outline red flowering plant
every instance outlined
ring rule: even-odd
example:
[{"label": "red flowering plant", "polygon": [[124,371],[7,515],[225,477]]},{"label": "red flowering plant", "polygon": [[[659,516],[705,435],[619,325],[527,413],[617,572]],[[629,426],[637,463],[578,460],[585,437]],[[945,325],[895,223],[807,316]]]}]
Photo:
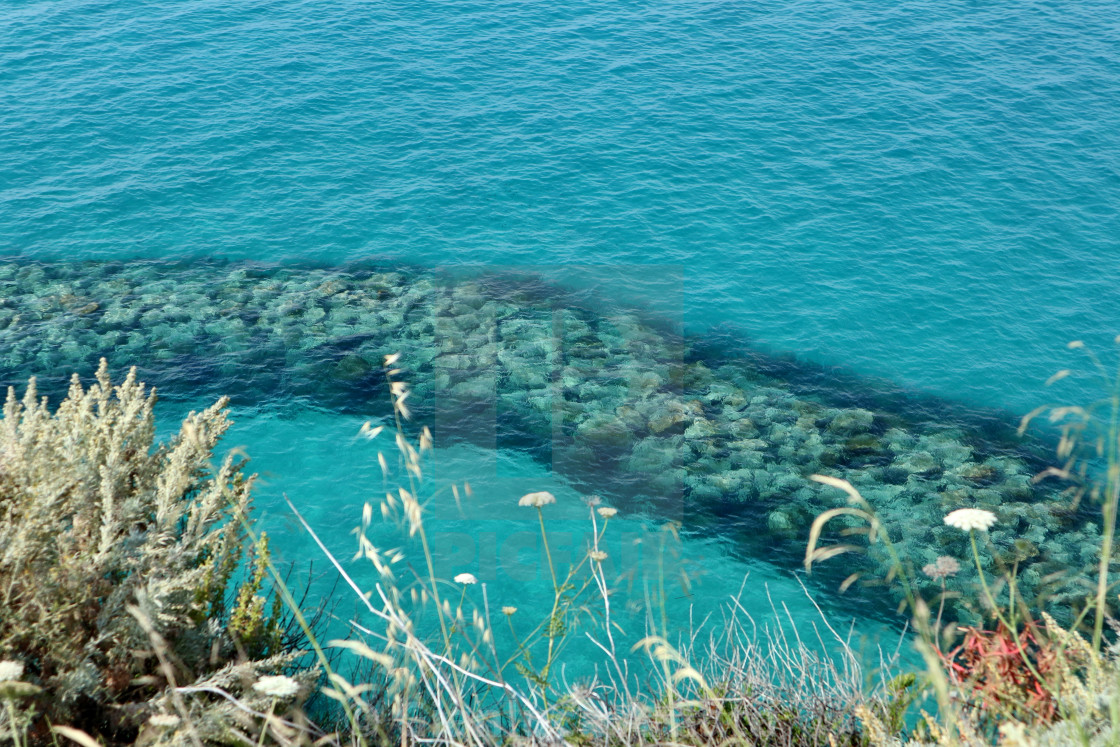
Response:
[{"label": "red flowering plant", "polygon": [[[937,699],[937,718],[923,714],[924,733],[934,741],[984,742],[1014,734],[1054,744],[1087,743],[1101,734],[1120,735],[1120,618],[1116,605],[1117,567],[1120,558],[1120,368],[1120,336],[1115,337],[1117,365],[1112,371],[1080,341],[1071,342],[1068,348],[1086,352],[1109,395],[1087,406],[1043,405],[1022,418],[1020,434],[1043,412],[1060,436],[1057,447],[1058,464],[1035,475],[1033,483],[1052,478],[1062,483],[1062,502],[1046,503],[1046,510],[1068,517],[1076,516],[1083,501],[1100,504],[1100,518],[1065,539],[1078,549],[1082,567],[1073,556],[1060,560],[1063,568],[1043,578],[1046,583],[1061,582],[1062,591],[1040,598],[1038,584],[1032,585],[1030,599],[1022,591],[1019,562],[1039,551],[1026,539],[1013,539],[1022,515],[1015,507],[968,505],[950,511],[942,518],[945,525],[966,535],[977,587],[971,599],[945,583],[963,569],[960,560],[944,554],[920,570],[941,588],[935,609],[919,595],[912,562],[896,546],[873,506],[847,480],[816,474],[811,479],[848,493],[847,503],[822,512],[811,524],[804,567],[850,552],[865,552],[872,547],[888,562],[887,583],[898,583],[905,598],[898,608],[911,610],[917,648],[928,666],[928,685]],[[985,621],[978,627],[960,627],[954,643],[947,642],[943,625],[947,598],[959,598]],[[842,537],[865,536],[868,547],[845,542],[833,544],[822,541],[824,526],[836,519]],[[998,544],[988,535],[1002,518],[1009,523]],[[1060,625],[1044,609],[1061,605],[1064,621]],[[1049,385],[1070,377],[1070,369],[1052,375]],[[870,730],[879,728],[872,715],[860,717]],[[845,589],[861,577],[858,569],[840,587]],[[1010,557],[998,549],[1010,539],[1014,550]]]},{"label": "red flowering plant", "polygon": [[1052,682],[1057,662],[1062,654],[1034,622],[1015,633],[1000,620],[992,631],[970,626],[961,629],[964,634],[957,646],[946,653],[940,650],[936,652],[950,678],[962,691],[970,694],[970,705],[990,716],[1013,717],[1017,720],[1051,723],[1057,718],[1059,705],[1048,682]]}]

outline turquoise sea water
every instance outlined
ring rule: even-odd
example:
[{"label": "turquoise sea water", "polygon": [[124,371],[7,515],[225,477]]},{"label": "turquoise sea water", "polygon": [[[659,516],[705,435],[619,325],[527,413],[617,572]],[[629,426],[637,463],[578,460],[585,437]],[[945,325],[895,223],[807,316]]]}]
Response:
[{"label": "turquoise sea water", "polygon": [[[1019,415],[1046,400],[1041,384],[1056,369],[1078,364],[1064,344],[1077,337],[1106,348],[1120,327],[1120,20],[1110,2],[799,2],[447,3],[381,2],[136,3],[66,1],[14,3],[0,7],[0,254],[27,262],[201,258],[340,265],[360,261],[428,267],[532,268],[547,281],[652,313],[697,336],[716,356],[759,350],[793,354],[827,385],[847,387],[829,368],[971,408],[997,408]],[[342,542],[356,519],[354,493],[376,463],[330,446],[353,425],[351,415],[278,404],[234,375],[229,384],[254,393],[233,436],[269,475],[260,503],[280,514],[279,492],[300,497]],[[512,452],[491,456],[526,489],[571,490],[548,468]],[[695,546],[720,579],[738,577],[749,568],[717,548]],[[1077,400],[1096,391],[1075,377],[1065,395]],[[447,462],[466,469],[483,457],[461,455]],[[354,469],[347,491],[329,476]],[[801,591],[784,576],[789,600]],[[492,488],[514,498],[519,487]]]}]

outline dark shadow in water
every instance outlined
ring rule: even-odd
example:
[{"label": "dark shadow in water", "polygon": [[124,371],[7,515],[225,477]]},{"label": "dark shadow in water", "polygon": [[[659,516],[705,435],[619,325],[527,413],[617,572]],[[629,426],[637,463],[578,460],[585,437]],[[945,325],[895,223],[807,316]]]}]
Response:
[{"label": "dark shadow in water", "polygon": [[[964,443],[987,455],[1008,455],[1024,459],[1035,472],[1049,465],[1054,443],[1046,436],[1023,440],[1015,434],[1016,417],[1005,411],[978,407],[901,388],[890,382],[755,349],[745,333],[725,324],[702,335],[679,336],[679,323],[628,309],[666,342],[666,349],[684,350],[684,363],[702,362],[718,376],[732,381],[760,376],[776,380],[797,396],[837,407],[860,407],[884,414],[885,424],[928,432],[946,429],[961,432]],[[293,363],[291,351],[273,337],[246,351],[183,353],[161,360],[134,360],[141,378],[173,401],[201,402],[229,394],[235,405],[253,408],[281,401],[375,418],[389,414],[388,391],[382,370],[347,367],[347,362],[377,335],[357,334],[333,339],[311,348]],[[555,468],[586,492],[609,490],[611,501],[622,508],[660,516],[680,514],[681,497],[654,498],[640,476],[621,470],[610,452],[596,458],[566,461],[558,456],[556,436],[545,438],[516,411],[487,409],[486,404],[464,402],[456,420],[444,420],[437,435],[442,443],[464,440],[492,448],[518,449]],[[769,534],[751,529],[765,525],[768,506],[744,500],[685,500],[683,517],[686,530],[724,540],[738,555],[764,559],[782,568],[799,568],[802,552],[794,541],[775,545]],[[488,295],[522,303],[526,308],[580,310],[590,321],[619,309],[588,291],[563,290],[530,273],[486,271],[467,275]],[[279,269],[327,267],[303,262],[276,264],[213,261],[201,264],[217,271],[236,265],[249,278],[267,279]],[[369,261],[328,268],[346,275],[390,269],[403,277],[403,283],[433,274],[422,268],[385,267]],[[56,402],[65,394],[70,372],[37,372],[39,391]],[[97,273],[111,275],[125,264],[79,262],[50,266],[63,274]],[[831,593],[846,574],[826,568],[812,577],[813,590]],[[88,382],[102,355],[114,359],[114,349],[95,351],[72,366]],[[860,596],[860,615],[881,616],[887,596],[874,593]],[[181,272],[198,273],[200,262],[155,262],[163,276]],[[430,396],[414,399],[416,423],[430,422],[436,412]],[[30,372],[0,369],[0,382],[22,390]],[[432,367],[421,367],[407,374],[421,389]],[[479,422],[496,420],[494,435],[479,439]]]},{"label": "dark shadow in water", "polygon": [[944,430],[959,431],[966,443],[988,456],[1011,456],[1026,460],[1035,473],[1053,465],[1058,434],[1043,430],[1040,423],[1022,437],[1017,433],[1021,416],[1003,408],[987,407],[930,394],[900,386],[888,379],[863,375],[840,366],[826,365],[800,359],[793,355],[762,351],[752,347],[747,333],[725,324],[706,333],[688,338],[690,358],[711,365],[742,364],[765,375],[782,381],[798,396],[819,401],[834,407],[866,409],[895,416],[900,427],[933,432]]}]

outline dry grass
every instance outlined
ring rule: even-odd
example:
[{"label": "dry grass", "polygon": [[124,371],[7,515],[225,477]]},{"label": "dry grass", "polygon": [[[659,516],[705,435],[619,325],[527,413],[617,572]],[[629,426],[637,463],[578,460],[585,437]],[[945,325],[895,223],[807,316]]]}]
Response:
[{"label": "dry grass", "polygon": [[[645,636],[625,641],[612,621],[615,581],[604,572],[605,542],[615,510],[588,498],[587,520],[590,540],[583,555],[564,567],[554,564],[549,532],[550,493],[526,493],[517,510],[536,513],[553,599],[550,611],[525,634],[504,633],[511,609],[493,610],[485,586],[466,573],[449,582],[437,577],[425,523],[432,501],[454,499],[425,480],[425,456],[433,444],[426,428],[412,441],[406,435],[408,386],[397,380],[396,357],[390,355],[385,364],[397,420],[384,438],[393,438],[393,449],[377,454],[387,480],[401,479],[378,505],[366,504],[358,532],[358,558],[371,564],[380,580],[371,588],[362,588],[345,565],[332,555],[294,505],[290,507],[353,594],[364,613],[349,621],[356,637],[329,643],[354,657],[348,678],[334,672],[325,694],[344,706],[347,716],[340,729],[354,743],[469,745],[479,747],[516,742],[616,745],[632,744],[855,745],[865,741],[855,714],[861,708],[899,729],[901,712],[896,705],[910,683],[878,681],[873,684],[847,641],[823,621],[811,631],[815,646],[804,643],[787,612],[784,621],[776,608],[767,624],[759,625],[736,598],[729,599],[720,618],[697,623],[689,635],[674,641],[665,637],[663,577],[649,580]],[[560,665],[572,637],[586,638],[601,653],[595,680],[569,683]],[[424,558],[415,572],[399,550],[380,549],[367,537],[377,517],[398,526],[405,541],[414,543]],[[378,439],[383,429],[367,424],[361,434]],[[635,668],[631,653],[645,654],[649,666]],[[471,489],[453,485],[455,501]]]},{"label": "dry grass", "polygon": [[[436,577],[424,523],[429,492],[423,462],[433,442],[425,428],[412,443],[405,435],[408,387],[397,380],[392,357],[386,363],[396,416],[395,455],[378,454],[383,468],[403,481],[379,506],[383,521],[394,522],[423,552],[427,571],[398,578],[400,553],[380,551],[366,537],[375,509],[366,505],[359,533],[359,556],[377,569],[381,582],[362,590],[338,560],[322,550],[368,614],[350,621],[355,636],[321,645],[248,519],[252,481],[232,455],[210,468],[215,445],[228,427],[224,400],[186,419],[177,436],[164,446],[154,444],[153,394],[134,375],[113,387],[104,361],[88,390],[75,378],[66,399],[53,412],[31,384],[21,401],[10,390],[0,428],[0,738],[19,744],[165,744],[496,745],[514,742],[586,744],[859,744],[857,706],[888,715],[882,700],[863,694],[864,676],[847,642],[825,625],[815,635],[832,656],[816,653],[776,618],[760,628],[736,599],[729,600],[722,619],[705,621],[682,641],[666,640],[655,594],[650,594],[646,635],[638,642],[619,640],[612,624],[614,581],[604,572],[602,542],[616,511],[589,500],[588,519],[593,539],[584,556],[565,566],[553,565],[549,542],[547,493],[527,494],[520,511],[536,511],[550,572],[553,608],[529,633],[509,640],[498,636],[484,586],[466,574],[455,584]],[[567,683],[562,666],[566,648],[574,635],[587,636],[602,653],[600,681]],[[631,671],[631,648],[650,657],[646,675]],[[313,707],[325,729],[308,719],[310,697]],[[298,659],[297,643],[317,660]]]},{"label": "dry grass", "polygon": [[[1096,631],[1098,588],[1113,588],[1106,562],[1081,611],[1085,637],[1046,618],[1036,621],[1014,596],[1014,578],[987,579],[976,553],[989,519],[982,511],[952,517],[952,525],[969,534],[992,626],[966,633],[958,650],[931,604],[913,594],[912,570],[892,549],[890,531],[852,485],[822,475],[821,482],[847,491],[851,503],[824,516],[814,525],[807,560],[820,563],[857,547],[825,544],[825,530],[832,517],[862,520],[865,537],[897,560],[890,581],[904,585],[927,672],[892,677],[894,659],[868,672],[847,639],[821,619],[799,628],[780,605],[756,621],[737,598],[678,638],[667,635],[664,577],[646,579],[646,627],[639,639],[626,639],[614,624],[616,580],[604,568],[614,509],[588,499],[586,551],[569,562],[553,563],[549,493],[527,493],[516,510],[536,516],[553,603],[541,619],[514,632],[506,610],[493,609],[485,586],[466,573],[449,580],[438,577],[425,523],[434,501],[459,499],[470,487],[431,485],[426,462],[433,440],[426,428],[409,437],[409,392],[391,355],[385,366],[396,417],[385,433],[369,424],[362,435],[393,442],[377,455],[390,489],[361,512],[356,560],[375,569],[376,584],[362,587],[350,563],[335,559],[292,503],[291,507],[359,606],[346,639],[321,642],[269,557],[267,542],[248,522],[252,481],[233,457],[209,467],[216,444],[228,426],[224,401],[189,417],[170,444],[153,445],[152,395],[132,375],[114,388],[103,365],[88,391],[77,381],[54,413],[30,388],[21,402],[10,392],[0,431],[0,735],[20,744],[52,744],[63,738],[89,744],[424,745],[491,747],[510,744],[663,745],[1117,744],[1120,740],[1120,652]],[[564,659],[577,636],[600,653],[593,679],[568,680]],[[372,527],[392,523],[421,560],[413,569],[403,552],[374,546]],[[1108,505],[1120,481],[1081,491]],[[915,703],[924,696],[938,704],[913,730]],[[1067,460],[1061,475],[1091,479],[1069,459],[1073,447],[1063,440]],[[935,576],[971,560],[963,558],[931,568]],[[286,627],[298,630],[302,660]],[[1001,606],[998,587],[1013,601]]]}]

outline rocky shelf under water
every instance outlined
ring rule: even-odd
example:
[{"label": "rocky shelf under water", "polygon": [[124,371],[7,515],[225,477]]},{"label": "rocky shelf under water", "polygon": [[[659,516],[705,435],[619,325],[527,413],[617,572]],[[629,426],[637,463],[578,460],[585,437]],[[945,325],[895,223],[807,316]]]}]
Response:
[{"label": "rocky shelf under water", "polygon": [[[530,276],[504,273],[456,280],[425,270],[273,266],[215,262],[0,262],[0,383],[19,387],[36,374],[44,391],[59,392],[70,371],[89,376],[102,355],[117,369],[136,364],[147,380],[169,394],[195,397],[228,394],[248,404],[297,401],[374,414],[388,405],[381,363],[385,354],[401,352],[418,422],[433,424],[437,439],[466,438],[486,446],[523,448],[567,476],[631,509],[685,520],[687,525],[718,532],[734,515],[738,542],[758,552],[799,559],[813,517],[844,502],[842,493],[807,480],[815,472],[848,479],[871,502],[914,569],[950,554],[967,568],[950,585],[966,591],[973,582],[966,534],[942,524],[944,513],[960,507],[985,507],[1000,518],[982,551],[985,564],[1020,561],[1022,590],[1029,596],[1046,592],[1056,601],[1082,592],[1065,575],[1093,564],[1099,531],[1095,523],[1071,509],[1055,489],[1032,483],[1038,459],[993,429],[939,420],[934,409],[865,397],[860,407],[850,395],[805,385],[803,368],[759,355],[720,355],[629,310],[596,309]],[[833,561],[876,574],[881,552],[870,559]],[[918,576],[931,592],[940,587]]]}]

